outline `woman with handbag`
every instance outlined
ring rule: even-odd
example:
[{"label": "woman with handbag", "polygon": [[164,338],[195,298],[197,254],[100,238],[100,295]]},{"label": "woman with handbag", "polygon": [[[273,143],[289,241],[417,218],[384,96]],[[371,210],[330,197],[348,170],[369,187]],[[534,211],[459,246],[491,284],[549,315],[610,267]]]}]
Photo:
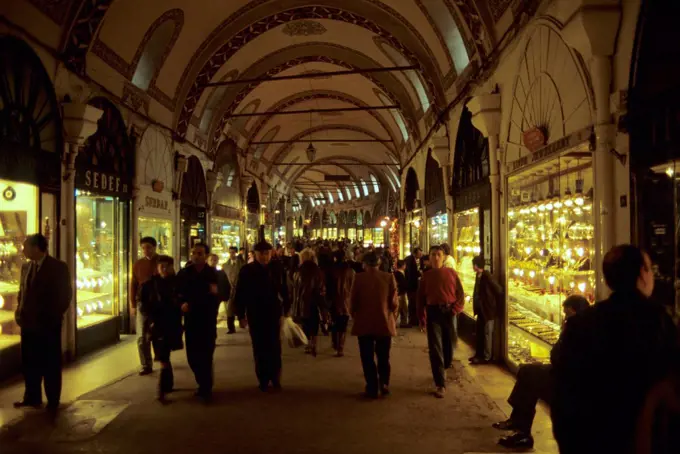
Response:
[{"label": "woman with handbag", "polygon": [[177,295],[177,280],[173,266],[175,261],[170,257],[163,255],[158,258],[157,267],[158,274],[154,276],[142,286],[142,297],[149,305],[149,318],[151,338],[158,355],[161,365],[161,371],[158,384],[158,400],[164,403],[166,394],[172,392],[174,385],[174,378],[170,355],[171,351],[181,350],[183,346],[182,336],[183,332],[182,321],[182,314]]},{"label": "woman with handbag", "polygon": [[324,309],[326,289],[324,274],[316,263],[314,251],[308,248],[301,252],[300,256],[301,264],[294,277],[294,290],[293,315],[294,319],[301,321],[303,330],[309,341],[305,353],[317,356],[317,339]]}]

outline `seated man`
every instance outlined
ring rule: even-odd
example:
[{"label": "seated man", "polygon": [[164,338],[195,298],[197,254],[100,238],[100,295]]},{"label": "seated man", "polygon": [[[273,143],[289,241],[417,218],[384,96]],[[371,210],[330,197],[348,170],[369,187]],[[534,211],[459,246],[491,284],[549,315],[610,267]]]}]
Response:
[{"label": "seated man", "polygon": [[[500,430],[514,430],[513,434],[501,438],[498,444],[508,448],[522,449],[533,448],[534,440],[531,434],[531,430],[536,411],[535,407],[540,398],[550,405],[550,397],[552,387],[551,364],[527,364],[520,367],[517,375],[517,379],[510,396],[508,402],[513,408],[510,418],[505,421],[494,423],[493,427]],[[589,307],[588,301],[582,295],[571,295],[563,303],[565,320]],[[554,348],[559,348],[558,342]]]}]

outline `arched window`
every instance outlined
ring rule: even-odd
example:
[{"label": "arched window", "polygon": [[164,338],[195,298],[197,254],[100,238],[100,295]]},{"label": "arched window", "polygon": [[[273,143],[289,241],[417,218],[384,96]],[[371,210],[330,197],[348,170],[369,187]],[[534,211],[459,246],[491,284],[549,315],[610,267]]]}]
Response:
[{"label": "arched window", "polygon": [[397,189],[393,181],[391,176],[389,174],[385,173],[386,178],[390,184],[390,185],[395,193],[396,191],[397,193]]},{"label": "arched window", "polygon": [[355,183],[353,183],[355,192],[357,198],[359,198],[361,197],[361,193],[360,193],[358,185]]},{"label": "arched window", "polygon": [[[423,112],[427,111],[431,105],[427,90],[420,75],[415,70],[410,70],[403,73],[412,85],[419,100]],[[376,42],[379,48],[385,53],[389,60],[391,60],[395,66],[409,66],[412,64],[396,49],[382,40],[377,40]]]},{"label": "arched window", "polygon": [[334,199],[330,191],[328,191],[328,199],[330,204],[333,204],[334,203]]},{"label": "arched window", "polygon": [[395,171],[391,168],[389,169],[396,183],[398,188],[401,188],[401,182]]},{"label": "arched window", "polygon": [[444,40],[450,55],[453,61],[455,70],[459,74],[467,67],[470,61],[468,53],[462,35],[452,14],[448,7],[443,0],[423,0],[423,5],[426,9],[429,15],[435,23]]},{"label": "arched window", "polygon": [[[280,126],[275,126],[264,135],[259,141],[264,142],[272,141],[280,129]],[[268,146],[268,144],[258,144],[253,155],[253,161],[257,161],[261,158]]]},{"label": "arched window", "polygon": [[[389,109],[390,112],[399,129],[402,135],[404,142],[408,141],[409,137],[409,133],[405,123],[405,121],[400,111],[396,109]],[[375,92],[380,101],[385,107],[392,104],[390,100],[381,92]]]},{"label": "arched window", "polygon": [[339,189],[338,187],[337,192],[339,199],[340,202],[344,202],[344,197],[340,188]]},{"label": "arched window", "polygon": [[[202,114],[199,128],[201,132],[206,133],[208,130],[213,119],[215,111],[219,106],[228,87],[229,86],[224,85],[214,88],[207,102]],[[238,72],[233,70],[220,81],[224,82],[232,80],[237,76]]]},{"label": "arched window", "polygon": [[348,200],[352,200],[351,190],[349,185],[345,187],[346,192],[348,199]]},{"label": "arched window", "polygon": [[167,12],[162,16],[149,28],[143,41],[145,43],[143,50],[139,51],[135,58],[137,62],[133,75],[132,80],[133,85],[145,91],[148,89],[157,76],[172,46],[177,39],[183,23],[183,13],[178,8]]},{"label": "arched window", "polygon": [[361,183],[364,195],[364,196],[368,196],[369,194],[368,186],[364,180],[362,179],[361,178]]},{"label": "arched window", "polygon": [[376,177],[372,174],[370,174],[370,178],[373,186],[373,189],[374,193],[379,193],[380,190],[378,181],[377,181]]}]

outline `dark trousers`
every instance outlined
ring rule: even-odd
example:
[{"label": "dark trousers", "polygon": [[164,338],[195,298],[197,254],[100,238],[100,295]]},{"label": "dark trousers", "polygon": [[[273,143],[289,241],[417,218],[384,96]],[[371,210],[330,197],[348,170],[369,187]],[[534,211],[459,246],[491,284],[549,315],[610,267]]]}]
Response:
[{"label": "dark trousers", "polygon": [[280,331],[280,322],[277,317],[276,321],[272,320],[254,323],[251,321],[250,329],[256,373],[260,386],[267,386],[270,382],[274,385],[280,385],[282,362],[281,357],[282,353]]},{"label": "dark trousers", "polygon": [[23,370],[25,385],[24,402],[31,404],[42,404],[42,390],[43,382],[48,405],[53,406],[59,405],[62,387],[62,377],[61,324],[40,330],[21,329],[21,349]]},{"label": "dark trousers", "polygon": [[408,323],[412,325],[417,327],[419,324],[417,313],[417,291],[407,291],[408,307]]},{"label": "dark trousers", "polygon": [[550,405],[552,384],[551,366],[547,364],[528,364],[520,366],[517,376],[517,380],[509,397],[508,402],[513,408],[510,418],[518,429],[523,432],[530,433],[535,415],[537,402],[540,398]]},{"label": "dark trousers", "polygon": [[454,319],[454,315],[451,306],[427,306],[426,310],[427,322],[427,336],[430,362],[434,381],[437,387],[445,387],[446,377],[445,370],[452,365],[453,357],[453,343],[455,338]]},{"label": "dark trousers", "polygon": [[358,336],[360,354],[366,385],[366,392],[374,394],[378,392],[379,387],[385,386],[389,386],[391,369],[389,359],[392,341],[391,337],[363,336]]},{"label": "dark trousers", "polygon": [[227,319],[227,323],[228,331],[230,332],[234,332],[236,328],[235,327],[235,323],[236,317],[234,316],[228,316]]},{"label": "dark trousers", "polygon": [[211,393],[213,386],[213,360],[216,341],[216,337],[213,324],[212,330],[210,326],[187,326],[185,335],[186,345],[186,351],[188,363],[194,375],[199,388],[199,392],[207,394]]},{"label": "dark trousers", "polygon": [[156,353],[156,357],[161,363],[161,371],[159,375],[158,390],[162,393],[166,393],[171,392],[174,386],[174,375],[172,365],[170,359],[171,350],[168,344],[164,338],[161,337],[153,339],[153,346]]}]

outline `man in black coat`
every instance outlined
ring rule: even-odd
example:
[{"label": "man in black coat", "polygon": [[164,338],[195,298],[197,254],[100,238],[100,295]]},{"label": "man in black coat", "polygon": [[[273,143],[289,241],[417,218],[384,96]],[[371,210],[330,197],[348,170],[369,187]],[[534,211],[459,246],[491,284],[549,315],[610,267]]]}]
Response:
[{"label": "man in black coat", "polygon": [[560,349],[554,349],[551,354],[555,383],[551,413],[555,438],[562,454],[632,453],[636,423],[646,395],[655,383],[664,377],[678,357],[676,329],[670,317],[661,306],[650,300],[654,287],[654,277],[650,256],[631,244],[613,247],[605,256],[603,262],[603,273],[606,283],[613,292],[610,297],[568,320],[560,337]]},{"label": "man in black coat", "polygon": [[23,245],[24,256],[31,261],[23,265],[21,272],[18,306],[15,315],[17,323],[21,328],[21,339],[22,361],[25,384],[24,398],[14,404],[15,408],[30,406],[37,407],[42,405],[42,387],[43,381],[48,404],[47,409],[54,412],[59,408],[62,385],[62,347],[61,336],[63,315],[68,308],[72,297],[71,279],[66,263],[47,255],[47,239],[41,234],[28,236]]},{"label": "man in black coat", "polygon": [[419,322],[417,314],[417,295],[419,282],[421,275],[421,257],[423,256],[422,249],[418,247],[415,247],[410,255],[406,259],[406,267],[405,272],[407,283],[408,312],[409,316],[408,325],[414,326],[418,326]]},{"label": "man in black coat", "polygon": [[477,256],[472,259],[473,268],[476,274],[476,278],[473,296],[473,312],[476,317],[476,352],[474,356],[469,359],[472,364],[485,364],[491,361],[493,353],[493,337],[495,321],[497,317],[497,302],[502,298],[502,288],[497,284],[488,270],[485,270],[485,260],[482,256]]},{"label": "man in black coat", "polygon": [[191,264],[180,271],[177,276],[179,300],[185,319],[185,335],[187,360],[194,374],[198,387],[196,395],[207,402],[212,397],[213,379],[213,360],[217,331],[217,315],[219,306],[218,289],[218,277],[215,268],[209,266],[206,262],[210,249],[205,243],[196,243],[192,250]]},{"label": "man in black coat", "polygon": [[290,311],[290,305],[285,270],[279,261],[271,261],[271,254],[272,246],[264,240],[255,246],[255,261],[243,267],[240,272],[236,292],[235,301],[237,313],[240,319],[246,319],[250,329],[257,378],[261,391],[267,391],[270,384],[277,390],[281,389],[281,370],[282,366],[280,333],[282,317]]}]

